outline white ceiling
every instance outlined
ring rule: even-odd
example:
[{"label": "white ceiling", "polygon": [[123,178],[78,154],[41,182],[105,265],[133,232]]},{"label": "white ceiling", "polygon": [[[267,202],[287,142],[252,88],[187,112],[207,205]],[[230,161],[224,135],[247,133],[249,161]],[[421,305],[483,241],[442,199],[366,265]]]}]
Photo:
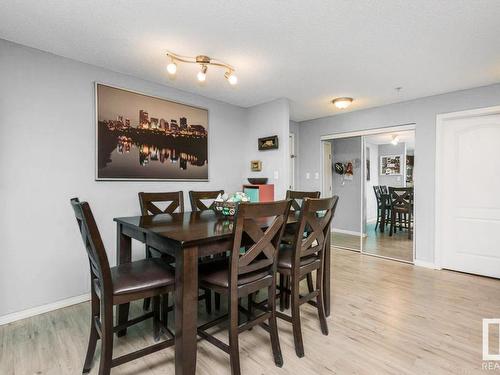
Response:
[{"label": "white ceiling", "polygon": [[[451,91],[500,82],[500,0],[423,0],[415,1],[393,0],[330,0],[326,1],[282,0],[173,1],[161,0],[92,0],[78,1],[56,0],[2,0],[0,7],[0,37],[57,54],[246,107],[282,97],[290,98],[292,119],[300,121],[339,113],[329,102],[334,97],[351,96],[356,99],[350,110],[365,108]],[[222,77],[223,71],[209,71],[207,82],[201,87],[195,79],[196,68],[180,66],[176,79],[170,79],[165,72],[167,61],[163,53],[168,49],[183,55],[206,54],[235,65],[240,82],[237,87],[230,87]],[[398,94],[394,88],[401,86],[403,90]]]}]

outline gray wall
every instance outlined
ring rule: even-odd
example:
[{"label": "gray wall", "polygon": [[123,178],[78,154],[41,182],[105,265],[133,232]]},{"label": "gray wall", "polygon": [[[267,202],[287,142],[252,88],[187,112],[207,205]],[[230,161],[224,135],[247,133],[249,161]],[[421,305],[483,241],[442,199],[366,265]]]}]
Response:
[{"label": "gray wall", "polygon": [[460,91],[374,108],[303,122],[299,125],[301,141],[298,149],[301,155],[299,188],[316,190],[321,188],[321,180],[306,179],[306,173],[320,172],[320,137],[329,134],[385,127],[411,123],[416,123],[415,146],[416,161],[415,170],[416,229],[416,259],[425,262],[434,262],[434,231],[435,167],[435,148],[436,118],[437,114],[491,106],[500,105],[500,84]]},{"label": "gray wall", "polygon": [[[244,177],[267,177],[270,184],[275,184],[275,199],[284,199],[289,179],[288,173],[289,169],[288,161],[289,149],[289,103],[287,99],[280,99],[270,102],[255,106],[247,109],[247,127],[245,135],[242,139],[246,152],[246,158],[247,164],[245,167],[246,172]],[[274,150],[258,151],[258,138],[263,137],[272,136],[278,135],[279,148]],[[262,160],[262,172],[250,172],[250,160]],[[277,172],[278,178],[276,179],[274,173]]]},{"label": "gray wall", "polygon": [[333,224],[333,228],[360,234],[361,230],[360,228],[361,222],[361,191],[362,187],[361,158],[361,137],[352,137],[332,140],[332,146],[333,150],[332,155],[333,163],[340,162],[345,163],[352,160],[354,166],[352,180],[348,180],[333,171],[333,194],[339,196],[339,203],[338,203]]},{"label": "gray wall", "polygon": [[[406,156],[406,146],[404,142],[401,142],[396,145],[390,144],[383,144],[379,145],[378,150],[379,177],[379,185],[383,185],[395,187],[403,187],[405,184]],[[383,171],[380,170],[380,160],[383,156],[387,156],[389,155],[401,155],[401,175],[389,175],[381,174]]]},{"label": "gray wall", "polygon": [[299,123],[294,121],[290,120],[289,124],[290,124],[289,132],[294,134],[295,142],[294,141],[295,149],[294,180],[295,188],[299,187],[298,186],[299,174],[299,165],[300,161],[299,148],[300,134],[299,127]]},{"label": "gray wall", "polygon": [[[76,196],[91,202],[112,266],[115,262],[115,227],[113,217],[140,214],[136,192],[223,188],[228,191],[239,191],[250,170],[249,164],[257,149],[257,132],[251,129],[257,119],[265,135],[278,134],[281,141],[288,140],[289,124],[288,101],[280,100],[251,109],[245,109],[47,53],[0,40],[0,194],[2,198],[0,202],[0,316],[84,294],[89,291],[88,263],[69,203],[70,198]],[[209,182],[94,182],[95,139],[94,80],[209,109]],[[275,154],[281,178],[286,178],[286,159],[287,145]],[[137,245],[134,249],[134,258],[144,258],[144,247]],[[269,121],[264,123],[262,116],[267,116]]]}]

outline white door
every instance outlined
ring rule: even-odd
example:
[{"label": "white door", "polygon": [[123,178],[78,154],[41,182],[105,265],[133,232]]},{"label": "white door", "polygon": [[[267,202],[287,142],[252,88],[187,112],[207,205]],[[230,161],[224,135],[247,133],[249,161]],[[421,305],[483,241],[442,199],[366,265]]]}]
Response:
[{"label": "white door", "polygon": [[444,268],[493,277],[500,278],[500,243],[499,239],[500,225],[500,107],[438,116],[437,181],[438,187],[436,205],[437,214],[436,241],[436,253],[441,255],[441,266]]},{"label": "white door", "polygon": [[332,172],[332,146],[331,142],[327,141],[323,141],[323,182],[322,197],[331,197],[333,193],[332,190],[333,179]]},{"label": "white door", "polygon": [[289,187],[290,191],[295,189],[295,157],[296,159],[295,150],[295,135],[294,133],[290,133],[289,137],[289,141],[290,163],[290,167],[289,165],[290,170],[289,177],[290,175]]}]

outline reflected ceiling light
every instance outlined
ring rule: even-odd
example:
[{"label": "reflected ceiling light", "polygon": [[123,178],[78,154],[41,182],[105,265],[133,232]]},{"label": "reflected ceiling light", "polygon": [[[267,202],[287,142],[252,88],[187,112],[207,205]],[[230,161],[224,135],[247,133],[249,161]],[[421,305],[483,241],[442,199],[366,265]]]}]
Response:
[{"label": "reflected ceiling light", "polygon": [[339,109],[345,109],[351,105],[353,101],[353,98],[347,97],[340,97],[342,98],[337,98],[332,100],[332,103]]},{"label": "reflected ceiling light", "polygon": [[227,69],[224,75],[230,85],[236,85],[238,82],[238,77],[234,74],[235,70],[232,66],[223,62],[204,55],[199,55],[195,57],[190,57],[178,55],[171,52],[167,52],[167,56],[171,59],[171,63],[167,65],[167,70],[170,74],[174,75],[177,71],[177,62],[180,62],[200,65],[200,70],[197,74],[197,78],[200,82],[204,82],[206,79],[206,75],[208,66],[214,66],[223,68]]},{"label": "reflected ceiling light", "polygon": [[399,143],[400,139],[398,135],[393,135],[392,138],[391,142],[393,145],[397,145]]}]

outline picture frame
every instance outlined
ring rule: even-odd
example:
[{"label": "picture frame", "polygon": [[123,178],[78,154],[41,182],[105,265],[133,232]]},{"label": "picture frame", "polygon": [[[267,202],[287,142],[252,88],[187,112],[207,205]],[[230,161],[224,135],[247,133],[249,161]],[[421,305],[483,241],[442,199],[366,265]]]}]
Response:
[{"label": "picture frame", "polygon": [[209,171],[208,142],[209,136],[209,113],[207,109],[103,83],[95,82],[95,181],[209,181]]},{"label": "picture frame", "polygon": [[252,160],[251,163],[251,171],[254,172],[258,172],[262,171],[262,161],[258,160]]},{"label": "picture frame", "polygon": [[258,140],[258,149],[259,151],[263,151],[277,149],[279,148],[278,138],[277,134],[273,136],[266,137],[260,138]]},{"label": "picture frame", "polygon": [[380,176],[402,175],[401,166],[402,155],[384,155],[380,157]]}]

